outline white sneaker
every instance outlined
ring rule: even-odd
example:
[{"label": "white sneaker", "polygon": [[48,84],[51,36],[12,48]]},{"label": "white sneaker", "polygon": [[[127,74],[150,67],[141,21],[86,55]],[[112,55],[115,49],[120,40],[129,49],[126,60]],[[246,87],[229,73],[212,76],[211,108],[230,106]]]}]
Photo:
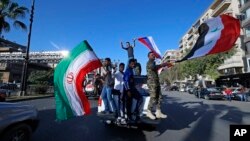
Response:
[{"label": "white sneaker", "polygon": [[151,119],[154,120],[157,118],[152,114],[153,113],[149,110],[148,110],[146,116]]},{"label": "white sneaker", "polygon": [[164,114],[160,111],[162,110],[156,110],[156,111],[155,115],[156,113],[156,118],[167,118],[167,115]]},{"label": "white sneaker", "polygon": [[121,117],[120,123],[123,124],[127,124],[126,119],[122,118]]}]

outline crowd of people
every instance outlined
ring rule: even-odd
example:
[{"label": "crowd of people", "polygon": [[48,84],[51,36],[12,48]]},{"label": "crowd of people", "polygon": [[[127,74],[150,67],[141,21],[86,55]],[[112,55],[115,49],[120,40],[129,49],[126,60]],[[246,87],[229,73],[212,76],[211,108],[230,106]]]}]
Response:
[{"label": "crowd of people", "polygon": [[[245,87],[243,86],[245,85],[240,85],[237,87],[230,87],[226,85],[225,86],[219,87],[217,87],[218,90],[223,93],[223,94],[228,101],[231,101],[233,99],[240,99],[238,100],[243,101],[247,102],[248,100],[248,96],[249,90]],[[194,94],[199,98],[201,98],[201,93],[204,93],[204,89],[205,91],[207,87],[206,86],[204,83],[204,81],[198,80],[200,81],[196,81],[194,90]]]},{"label": "crowd of people", "polygon": [[248,101],[248,97],[247,93],[248,93],[247,89],[242,85],[240,85],[240,88],[236,90],[235,95],[233,95],[233,89],[227,86],[224,87],[223,93],[226,97],[228,101],[230,101],[233,99],[231,98],[237,95],[240,99],[242,101],[248,102],[246,101]]},{"label": "crowd of people", "polygon": [[[121,47],[127,51],[128,55],[128,62],[125,70],[125,63],[120,63],[118,69],[112,66],[111,58],[105,58],[103,66],[104,69],[103,74],[97,74],[94,80],[95,94],[99,94],[105,106],[105,110],[101,114],[111,114],[117,117],[117,119],[123,122],[127,120],[138,120],[141,108],[142,102],[142,97],[136,87],[135,81],[135,76],[141,76],[141,66],[134,57],[133,50],[135,46],[135,39],[133,47],[128,41],[125,48],[121,42]],[[162,97],[158,74],[157,70],[162,67],[169,65],[169,63],[165,63],[158,65],[155,64],[155,57],[154,52],[148,52],[148,60],[146,69],[147,71],[147,84],[149,89],[150,99],[148,108],[146,116],[154,121],[157,118],[165,118],[168,116],[161,112],[160,105],[161,105]],[[133,101],[137,101],[136,102],[135,110],[131,110]],[[156,111],[154,115],[153,111],[155,106]]]}]

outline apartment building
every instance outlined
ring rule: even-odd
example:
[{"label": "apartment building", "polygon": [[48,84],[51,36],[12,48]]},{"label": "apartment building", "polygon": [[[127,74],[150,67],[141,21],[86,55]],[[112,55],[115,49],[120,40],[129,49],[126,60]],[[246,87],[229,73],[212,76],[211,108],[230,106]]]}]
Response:
[{"label": "apartment building", "polygon": [[243,38],[244,47],[245,51],[245,55],[243,59],[244,60],[244,64],[245,68],[244,68],[246,72],[250,72],[250,0],[240,0],[240,12],[243,14],[240,16],[242,21],[241,22],[241,23],[243,30],[244,35]]},{"label": "apartment building", "polygon": [[[235,17],[239,17],[240,13],[239,7],[240,3],[238,0],[215,0],[201,16],[189,29],[184,35],[179,42],[179,45],[180,55],[183,56],[193,47],[196,42],[197,38],[199,37],[198,32],[198,27],[206,20],[213,17],[216,17],[222,14],[226,14]],[[218,67],[218,71],[223,75],[227,75],[238,74],[245,72],[243,59],[245,55],[245,51],[244,49],[242,36],[239,38],[235,44],[235,52],[236,52],[233,56],[223,62],[225,63]]]},{"label": "apartment building", "polygon": [[174,62],[180,59],[180,54],[179,50],[167,50],[164,54],[162,60],[162,62],[166,62],[171,61],[169,62]]}]

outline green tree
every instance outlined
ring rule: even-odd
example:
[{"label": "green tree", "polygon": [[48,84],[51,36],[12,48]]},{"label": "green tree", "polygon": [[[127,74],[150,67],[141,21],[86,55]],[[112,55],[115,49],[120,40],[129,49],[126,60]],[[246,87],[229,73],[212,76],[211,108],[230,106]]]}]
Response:
[{"label": "green tree", "polygon": [[176,64],[176,65],[172,67],[167,70],[163,71],[160,75],[160,79],[161,83],[166,82],[169,84],[173,84],[176,80],[179,80],[184,79],[184,75],[183,75],[181,66],[180,64]]},{"label": "green tree", "polygon": [[[234,46],[230,51],[226,52],[207,56],[193,59],[181,62],[182,63],[176,63],[176,65],[170,69],[166,71],[162,72],[162,73],[160,76],[161,82],[167,82],[171,84],[176,80],[182,80],[186,77],[192,76],[190,77],[195,78],[196,78],[197,74],[202,75],[206,75],[210,76],[214,80],[218,78],[220,75],[217,69],[220,65],[224,63],[224,59],[225,60],[229,58],[236,53],[236,49]],[[188,49],[184,51],[187,53],[191,50],[190,49]]]},{"label": "green tree", "polygon": [[206,57],[197,58],[185,61],[181,63],[180,63],[182,68],[182,72],[185,77],[191,76],[194,78],[197,74],[202,75],[208,75],[213,79],[215,79],[219,77],[220,75],[217,69],[220,65],[224,63],[224,59],[225,60],[229,58],[236,53],[236,49],[234,48],[230,50],[230,51],[222,53],[212,55],[204,56]]},{"label": "green tree", "polygon": [[37,93],[45,93],[47,91],[48,87],[48,86],[53,84],[53,72],[54,72],[53,70],[47,71],[42,71],[38,70],[36,71],[32,71],[29,76],[28,78],[28,82],[31,87],[32,87],[32,92],[33,90]]},{"label": "green tree", "polygon": [[29,76],[28,79],[28,83],[32,84],[45,85],[50,85],[52,83],[53,75],[53,70],[47,71],[35,70],[37,71],[32,71]]},{"label": "green tree", "polygon": [[0,35],[2,35],[3,31],[8,32],[9,32],[11,28],[10,27],[10,23],[12,23],[14,27],[24,29],[22,30],[27,30],[26,24],[19,20],[20,19],[24,19],[26,14],[28,11],[27,7],[19,6],[18,3],[13,2],[10,0],[0,0]]}]

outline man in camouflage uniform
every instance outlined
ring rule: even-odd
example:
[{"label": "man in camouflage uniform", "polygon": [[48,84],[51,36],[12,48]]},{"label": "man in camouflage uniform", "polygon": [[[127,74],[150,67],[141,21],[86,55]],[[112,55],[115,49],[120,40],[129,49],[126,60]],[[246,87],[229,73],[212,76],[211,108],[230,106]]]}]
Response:
[{"label": "man in camouflage uniform", "polygon": [[[146,68],[147,72],[147,78],[148,76],[147,84],[149,89],[150,99],[148,107],[147,116],[148,117],[153,120],[157,118],[165,118],[168,116],[164,114],[161,111],[160,107],[162,99],[161,86],[160,88],[159,78],[157,70],[162,67],[164,67],[172,64],[168,63],[165,63],[158,65],[155,64],[155,56],[153,52],[149,52],[148,55],[149,60],[148,60]],[[156,111],[155,116],[152,112],[153,106],[156,105]]]}]

